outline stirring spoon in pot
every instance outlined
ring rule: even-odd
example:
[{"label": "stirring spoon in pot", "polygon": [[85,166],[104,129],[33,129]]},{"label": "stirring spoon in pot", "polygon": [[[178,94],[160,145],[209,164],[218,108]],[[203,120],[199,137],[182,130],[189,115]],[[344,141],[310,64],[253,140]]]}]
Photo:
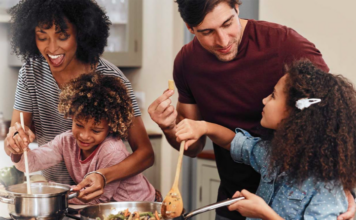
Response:
[{"label": "stirring spoon in pot", "polygon": [[[27,153],[27,149],[24,149],[24,154],[25,166],[25,170],[27,182],[27,194],[31,194],[31,189],[29,173],[28,160]],[[20,118],[22,129],[25,131],[24,121],[23,114],[24,113],[20,112]]]},{"label": "stirring spoon in pot", "polygon": [[162,203],[161,210],[161,214],[164,219],[169,218],[175,218],[181,216],[181,215],[183,211],[183,201],[178,187],[179,179],[181,168],[184,150],[185,141],[182,141],[180,145],[180,149],[178,161],[175,178],[173,185],[171,189],[165,198]]}]

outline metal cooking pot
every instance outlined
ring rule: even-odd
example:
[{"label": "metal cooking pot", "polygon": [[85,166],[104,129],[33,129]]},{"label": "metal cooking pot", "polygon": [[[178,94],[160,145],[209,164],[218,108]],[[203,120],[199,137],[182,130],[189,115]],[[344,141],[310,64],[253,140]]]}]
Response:
[{"label": "metal cooking pot", "polygon": [[8,204],[9,214],[13,219],[29,219],[33,218],[40,219],[61,219],[63,218],[68,207],[68,200],[76,197],[77,193],[70,194],[71,190],[70,186],[62,184],[54,183],[31,183],[32,194],[27,194],[27,187],[26,183],[22,183],[24,184],[20,184],[9,186],[5,192],[0,194],[0,202]]}]

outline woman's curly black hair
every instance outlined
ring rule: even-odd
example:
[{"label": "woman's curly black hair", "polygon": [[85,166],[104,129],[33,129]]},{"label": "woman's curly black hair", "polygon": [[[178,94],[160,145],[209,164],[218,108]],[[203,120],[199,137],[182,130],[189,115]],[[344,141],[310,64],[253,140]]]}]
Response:
[{"label": "woman's curly black hair", "polygon": [[114,137],[118,137],[122,139],[127,137],[129,128],[132,122],[133,114],[133,107],[125,85],[123,83],[118,77],[104,75],[98,72],[94,73],[83,74],[68,83],[64,88],[60,94],[59,101],[59,107],[58,105],[59,112],[63,113],[65,118],[78,118],[86,120],[94,118],[97,123],[103,119],[107,120],[109,126],[109,130]]},{"label": "woman's curly black hair", "polygon": [[41,54],[36,45],[35,36],[35,28],[38,26],[49,28],[54,24],[62,33],[66,34],[67,26],[65,20],[66,19],[75,26],[77,35],[77,48],[76,55],[77,59],[85,63],[91,64],[95,65],[98,61],[100,56],[103,52],[106,45],[109,34],[109,26],[111,23],[103,10],[99,7],[95,1],[91,0],[22,0],[19,4],[10,9],[9,12],[12,16],[11,21],[11,43],[13,51],[17,56],[22,56],[26,62],[31,58],[41,58]]},{"label": "woman's curly black hair", "polygon": [[[301,183],[308,178],[312,177],[317,181],[340,184],[346,189],[350,190],[356,187],[356,92],[350,81],[340,75],[335,75],[325,72],[315,67],[309,60],[301,60],[293,64],[287,71],[285,90],[287,97],[286,101],[289,113],[288,117],[281,122],[277,130],[275,131],[269,151],[271,160],[270,165],[271,170],[277,167],[282,172],[286,172],[291,182]],[[302,110],[296,108],[296,101],[303,98],[321,98],[320,102]]]}]

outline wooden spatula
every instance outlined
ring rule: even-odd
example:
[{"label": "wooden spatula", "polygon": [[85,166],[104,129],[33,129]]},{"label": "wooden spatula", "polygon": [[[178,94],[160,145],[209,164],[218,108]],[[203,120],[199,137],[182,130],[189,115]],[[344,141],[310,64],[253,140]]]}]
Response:
[{"label": "wooden spatula", "polygon": [[[31,186],[29,174],[28,158],[27,155],[27,149],[25,149],[23,153],[24,153],[25,167],[25,173],[27,181],[27,194],[32,194],[31,190]],[[23,130],[25,131],[24,121],[23,114],[24,113],[20,112],[20,119],[21,125]]]},{"label": "wooden spatula", "polygon": [[183,211],[183,201],[178,186],[180,173],[181,169],[184,150],[185,141],[181,141],[180,149],[178,161],[175,178],[173,185],[171,189],[165,198],[162,203],[161,210],[161,214],[164,219],[169,218],[175,218],[181,216],[181,215]]}]

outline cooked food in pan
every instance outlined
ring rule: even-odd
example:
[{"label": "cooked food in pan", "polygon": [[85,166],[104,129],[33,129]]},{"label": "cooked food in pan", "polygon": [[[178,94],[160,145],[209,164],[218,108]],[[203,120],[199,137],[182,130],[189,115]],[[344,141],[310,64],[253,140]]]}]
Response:
[{"label": "cooked food in pan", "polygon": [[[129,212],[128,208],[124,211],[122,211],[117,214],[111,214],[103,219],[104,220],[160,220],[161,218],[161,214],[158,214],[156,210],[155,213],[149,212]],[[102,219],[98,217],[96,220],[102,220]]]}]

